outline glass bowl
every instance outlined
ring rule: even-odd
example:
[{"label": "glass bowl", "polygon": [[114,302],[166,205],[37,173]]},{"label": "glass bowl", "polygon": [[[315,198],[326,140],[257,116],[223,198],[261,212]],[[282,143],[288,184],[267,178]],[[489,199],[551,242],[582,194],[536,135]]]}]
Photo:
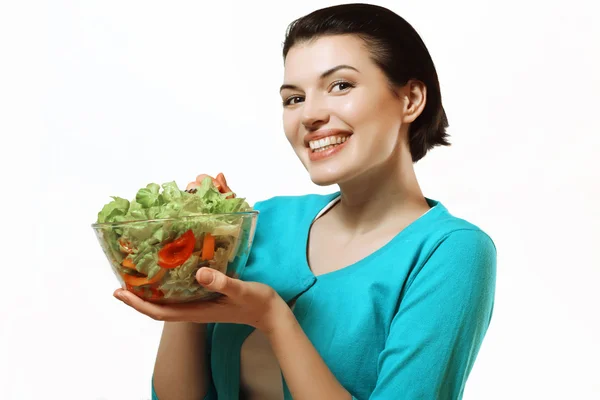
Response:
[{"label": "glass bowl", "polygon": [[107,259],[122,288],[127,289],[144,300],[160,304],[169,304],[211,300],[221,295],[203,288],[196,280],[196,273],[200,267],[209,267],[220,271],[233,278],[239,278],[245,267],[252,245],[259,212],[255,211],[217,214],[198,214],[176,218],[141,220],[113,223],[94,223],[92,227]]}]

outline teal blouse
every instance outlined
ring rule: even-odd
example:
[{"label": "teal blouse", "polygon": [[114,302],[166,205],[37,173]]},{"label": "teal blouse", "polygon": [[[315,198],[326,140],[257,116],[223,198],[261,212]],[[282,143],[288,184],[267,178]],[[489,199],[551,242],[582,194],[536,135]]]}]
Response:
[{"label": "teal blouse", "polygon": [[[461,399],[465,385],[491,320],[494,301],[496,273],[496,248],[491,238],[482,230],[470,222],[452,215],[441,202],[426,198],[432,208],[397,235],[383,247],[361,260],[344,268],[316,277],[310,270],[306,256],[309,231],[314,218],[330,201],[340,195],[336,192],[328,195],[279,196],[254,204],[260,213],[252,249],[242,280],[263,282],[274,288],[286,302],[296,298],[294,313],[300,325],[339,382],[358,400]],[[217,323],[208,325],[207,349],[213,378],[206,399],[233,400],[239,398],[240,376],[240,352],[242,344],[254,328],[245,325]],[[286,400],[292,398],[282,375]],[[153,400],[158,399],[152,386]]]}]

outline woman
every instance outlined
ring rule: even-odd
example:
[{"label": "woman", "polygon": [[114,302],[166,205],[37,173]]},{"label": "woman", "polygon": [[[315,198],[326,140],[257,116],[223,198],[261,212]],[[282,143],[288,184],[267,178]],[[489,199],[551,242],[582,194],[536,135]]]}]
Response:
[{"label": "woman", "polygon": [[281,92],[285,135],[316,185],[338,184],[340,191],[329,195],[275,197],[254,205],[261,213],[251,256],[240,281],[203,267],[196,278],[209,289],[226,295],[215,303],[164,306],[148,303],[119,289],[114,295],[125,294],[125,302],[140,312],[165,323],[153,375],[154,399],[329,399],[459,399],[491,319],[495,287],[496,249],[488,235],[476,226],[452,215],[440,202],[423,196],[412,166],[436,145],[448,145],[444,112],[435,67],[422,40],[408,23],[386,8],[356,3],[320,9],[290,24],[283,48],[285,71]]}]

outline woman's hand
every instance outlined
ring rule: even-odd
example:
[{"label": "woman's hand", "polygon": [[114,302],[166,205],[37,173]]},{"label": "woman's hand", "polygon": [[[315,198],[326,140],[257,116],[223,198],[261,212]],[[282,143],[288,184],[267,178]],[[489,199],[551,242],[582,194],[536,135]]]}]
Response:
[{"label": "woman's hand", "polygon": [[211,291],[224,294],[217,299],[208,301],[168,305],[161,305],[145,301],[124,289],[119,289],[114,292],[114,296],[136,310],[158,321],[172,322],[219,323],[233,323],[249,325],[267,334],[273,330],[282,310],[289,309],[283,299],[278,295],[276,291],[267,285],[256,282],[247,282],[232,278],[218,271],[204,266],[197,271],[196,278],[201,285]]},{"label": "woman's hand", "polygon": [[220,173],[214,178],[209,175],[205,174],[201,174],[197,176],[195,181],[190,182],[186,187],[186,190],[194,189],[195,188],[201,186],[203,180],[207,177],[211,178],[214,185],[220,193],[233,193],[226,198],[233,198],[236,196],[229,187],[223,173]]}]

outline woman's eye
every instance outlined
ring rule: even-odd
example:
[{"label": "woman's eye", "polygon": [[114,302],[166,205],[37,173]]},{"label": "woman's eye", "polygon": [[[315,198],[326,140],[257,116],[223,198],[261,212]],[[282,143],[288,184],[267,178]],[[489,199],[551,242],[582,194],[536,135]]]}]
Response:
[{"label": "woman's eye", "polygon": [[339,91],[343,91],[353,87],[355,86],[350,83],[350,82],[343,81],[339,81],[339,82],[334,83],[332,87],[332,92],[335,87],[339,88]]},{"label": "woman's eye", "polygon": [[297,104],[297,103],[302,101],[304,99],[300,96],[294,96],[287,98],[284,102],[284,106]]}]

